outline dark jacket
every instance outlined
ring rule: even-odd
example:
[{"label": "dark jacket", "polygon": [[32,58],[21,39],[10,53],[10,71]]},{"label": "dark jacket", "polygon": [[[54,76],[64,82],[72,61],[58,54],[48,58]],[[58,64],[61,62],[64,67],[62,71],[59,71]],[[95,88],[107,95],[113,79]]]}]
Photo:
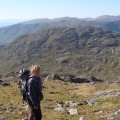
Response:
[{"label": "dark jacket", "polygon": [[42,82],[40,77],[32,76],[29,81],[28,84],[28,94],[33,105],[35,105],[39,104],[42,99],[43,99],[42,90]]}]

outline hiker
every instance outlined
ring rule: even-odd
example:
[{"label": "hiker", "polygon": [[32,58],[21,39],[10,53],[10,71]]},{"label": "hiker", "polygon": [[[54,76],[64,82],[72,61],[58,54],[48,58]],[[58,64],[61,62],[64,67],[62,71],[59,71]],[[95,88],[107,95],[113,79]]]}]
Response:
[{"label": "hiker", "polygon": [[40,67],[37,65],[33,65],[30,70],[31,75],[29,80],[28,83],[28,95],[29,97],[28,102],[31,109],[31,115],[35,116],[34,117],[34,120],[40,120],[42,119],[42,115],[40,105],[41,100],[43,99],[42,88],[42,82],[40,76]]}]

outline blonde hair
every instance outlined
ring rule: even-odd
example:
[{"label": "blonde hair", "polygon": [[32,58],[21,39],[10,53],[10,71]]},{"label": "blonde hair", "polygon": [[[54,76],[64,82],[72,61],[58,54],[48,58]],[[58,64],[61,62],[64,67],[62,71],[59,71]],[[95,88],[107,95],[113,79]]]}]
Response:
[{"label": "blonde hair", "polygon": [[32,75],[39,75],[40,73],[40,67],[37,65],[33,65],[30,69]]}]

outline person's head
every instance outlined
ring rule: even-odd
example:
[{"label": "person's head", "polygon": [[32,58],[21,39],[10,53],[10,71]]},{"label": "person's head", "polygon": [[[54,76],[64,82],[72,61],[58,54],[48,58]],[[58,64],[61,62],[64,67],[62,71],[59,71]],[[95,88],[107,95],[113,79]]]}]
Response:
[{"label": "person's head", "polygon": [[40,67],[38,65],[34,65],[30,68],[31,74],[31,75],[35,76],[39,76],[40,74]]}]

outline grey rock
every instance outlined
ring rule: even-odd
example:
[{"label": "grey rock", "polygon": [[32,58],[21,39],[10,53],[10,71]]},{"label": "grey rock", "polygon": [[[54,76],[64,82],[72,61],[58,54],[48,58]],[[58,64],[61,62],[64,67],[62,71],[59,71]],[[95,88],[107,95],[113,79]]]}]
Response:
[{"label": "grey rock", "polygon": [[65,103],[65,107],[75,107],[79,106],[79,102],[67,101]]},{"label": "grey rock", "polygon": [[1,79],[0,80],[0,85],[5,86],[10,86],[10,83],[5,80]]},{"label": "grey rock", "polygon": [[68,110],[68,113],[71,115],[78,115],[78,113],[77,108],[72,108]]},{"label": "grey rock", "polygon": [[59,106],[60,107],[56,107],[55,110],[58,111],[65,111],[65,109],[63,107]]},{"label": "grey rock", "polygon": [[90,99],[86,101],[87,105],[92,106],[98,102],[94,99]]},{"label": "grey rock", "polygon": [[64,101],[59,101],[57,105],[59,108],[59,106],[67,108],[65,107],[78,107],[80,105],[84,105],[84,103],[80,102],[68,101],[62,102]]},{"label": "grey rock", "polygon": [[16,111],[17,110],[19,109],[14,105],[10,103],[11,104],[4,105],[2,106],[2,110],[8,113],[11,113]]},{"label": "grey rock", "polygon": [[58,106],[54,109],[57,111],[65,111],[64,106],[61,100],[57,105]]},{"label": "grey rock", "polygon": [[81,120],[88,120],[83,116],[82,116],[78,119]]},{"label": "grey rock", "polygon": [[48,75],[44,80],[44,81],[51,80],[52,80],[52,76],[50,75]]},{"label": "grey rock", "polygon": [[0,116],[0,120],[8,120],[2,116]]},{"label": "grey rock", "polygon": [[99,110],[94,113],[97,115],[102,114],[104,112],[101,110]]},{"label": "grey rock", "polygon": [[107,120],[120,120],[120,108],[119,110],[114,112],[115,113],[111,113],[110,116],[109,114]]},{"label": "grey rock", "polygon": [[108,90],[101,90],[95,93],[95,95],[100,96],[109,96],[107,97],[114,96],[112,97],[116,96],[120,96],[120,89],[112,89]]}]

